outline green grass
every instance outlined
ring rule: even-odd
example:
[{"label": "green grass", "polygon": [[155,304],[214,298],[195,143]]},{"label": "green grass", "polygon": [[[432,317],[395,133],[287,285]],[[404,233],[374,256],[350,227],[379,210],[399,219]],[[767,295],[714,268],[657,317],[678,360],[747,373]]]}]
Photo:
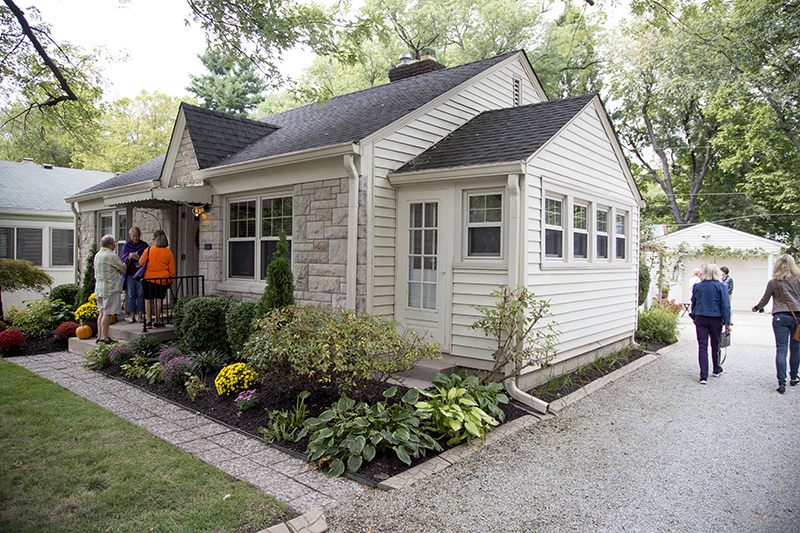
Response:
[{"label": "green grass", "polygon": [[204,532],[255,532],[292,518],[293,514],[288,508],[264,493],[223,473],[91,403],[20,367],[0,360],[0,531],[31,532]]}]

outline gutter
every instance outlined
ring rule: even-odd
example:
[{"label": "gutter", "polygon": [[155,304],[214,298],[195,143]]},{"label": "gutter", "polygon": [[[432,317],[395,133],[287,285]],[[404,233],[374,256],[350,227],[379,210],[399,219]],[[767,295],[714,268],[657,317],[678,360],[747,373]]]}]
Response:
[{"label": "gutter", "polygon": [[357,251],[358,239],[358,213],[359,207],[358,203],[359,195],[359,175],[355,163],[355,154],[345,154],[343,158],[345,169],[349,179],[348,198],[348,226],[347,249],[346,280],[346,307],[349,309],[356,309],[357,277],[357,263],[358,255]]},{"label": "gutter", "polygon": [[[509,260],[508,275],[509,287],[515,287],[520,285],[521,236],[521,227],[522,219],[520,215],[522,198],[519,182],[520,174],[509,174],[507,184],[510,198],[509,207],[509,226],[510,230],[509,241]],[[504,387],[511,397],[524,405],[544,414],[548,413],[550,407],[548,403],[521,390],[518,385],[516,369],[509,364],[506,369],[506,377],[503,382]]]}]

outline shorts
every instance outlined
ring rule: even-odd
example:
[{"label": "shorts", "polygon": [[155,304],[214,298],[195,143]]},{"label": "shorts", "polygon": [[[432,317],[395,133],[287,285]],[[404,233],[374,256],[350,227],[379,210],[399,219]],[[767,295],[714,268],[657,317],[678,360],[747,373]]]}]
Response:
[{"label": "shorts", "polygon": [[116,293],[107,297],[96,297],[96,301],[98,309],[99,315],[116,315],[122,312],[120,293]]},{"label": "shorts", "polygon": [[168,289],[169,285],[162,285],[144,280],[140,283],[142,284],[144,299],[147,300],[160,300],[164,298]]}]

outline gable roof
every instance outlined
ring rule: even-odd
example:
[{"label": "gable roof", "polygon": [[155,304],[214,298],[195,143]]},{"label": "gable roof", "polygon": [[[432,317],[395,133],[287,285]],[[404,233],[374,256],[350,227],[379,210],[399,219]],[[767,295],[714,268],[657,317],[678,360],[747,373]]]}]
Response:
[{"label": "gable roof", "polygon": [[527,159],[546,143],[593,99],[594,94],[565,99],[483,112],[398,169],[395,174],[419,171],[519,161]]},{"label": "gable roof", "polygon": [[225,162],[225,158],[235,153],[261,138],[266,136],[279,128],[267,122],[249,119],[191,105],[184,102],[179,106],[183,113],[200,170],[221,162]]},{"label": "gable roof", "polygon": [[[325,104],[312,104],[254,121],[196,107],[184,103],[181,108],[185,113],[188,127],[201,169],[219,167],[351,142],[357,142],[391,124],[472,78],[518,54],[527,62],[527,58],[521,49],[494,57],[409,78],[335,97]],[[81,191],[80,195],[147,181],[160,180],[165,156],[160,157],[123,173],[108,181],[90,189]],[[220,133],[236,127],[242,127],[248,130],[239,140],[217,151],[215,146],[226,142]],[[232,147],[247,141],[251,141],[234,153],[228,152]],[[258,139],[259,130],[264,134]]]},{"label": "gable roof", "polygon": [[678,246],[685,242],[691,245],[695,244],[742,249],[762,248],[769,252],[776,252],[781,249],[788,248],[786,244],[726,226],[706,221],[652,239],[649,243],[658,243],[670,246]]},{"label": "gable roof", "polygon": [[70,212],[70,208],[64,200],[66,196],[109,179],[114,173],[58,167],[22,162],[0,161],[0,209],[47,211],[63,211]]}]

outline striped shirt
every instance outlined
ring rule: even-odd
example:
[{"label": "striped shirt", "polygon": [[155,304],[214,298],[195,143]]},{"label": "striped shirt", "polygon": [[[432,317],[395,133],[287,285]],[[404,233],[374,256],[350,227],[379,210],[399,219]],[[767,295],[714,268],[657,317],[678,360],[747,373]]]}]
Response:
[{"label": "striped shirt", "polygon": [[96,279],[95,292],[95,297],[105,298],[110,296],[122,292],[121,274],[125,269],[125,265],[117,254],[102,246],[95,256],[94,261],[95,281]]}]

